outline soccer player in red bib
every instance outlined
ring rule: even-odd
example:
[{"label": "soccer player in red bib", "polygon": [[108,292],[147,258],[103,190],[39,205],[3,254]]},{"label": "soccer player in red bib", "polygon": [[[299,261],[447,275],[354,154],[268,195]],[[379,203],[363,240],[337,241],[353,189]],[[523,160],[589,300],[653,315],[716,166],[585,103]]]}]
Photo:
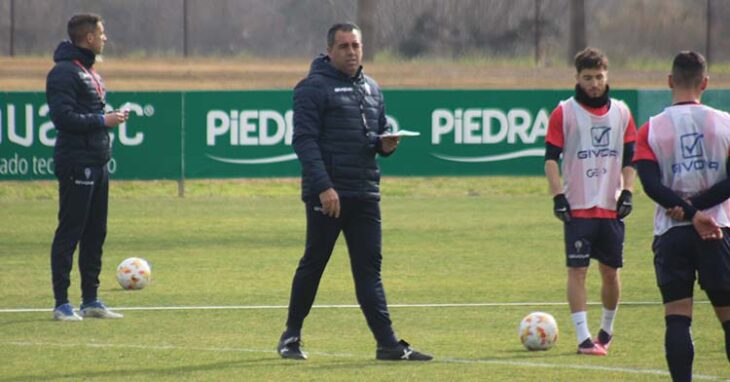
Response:
[{"label": "soccer player in red bib", "polygon": [[[567,295],[578,343],[578,354],[605,356],[612,341],[614,320],[620,296],[619,270],[623,264],[624,218],[632,211],[632,194],[635,172],[631,162],[636,136],[636,128],[630,111],[626,104],[609,96],[608,75],[608,59],[600,50],[587,48],[575,55],[576,80],[575,95],[559,104],[550,117],[546,142],[545,170],[554,202],[554,213],[564,224],[567,272]],[[591,338],[587,317],[587,296],[585,281],[591,257],[598,261],[602,279],[601,298],[603,305],[601,327],[595,340]]]},{"label": "soccer player in red bib", "polygon": [[672,91],[672,105],[652,118],[639,130],[636,153],[634,159],[640,179],[648,196],[656,202],[653,249],[655,273],[665,308],[665,352],[670,373],[674,381],[691,381],[694,350],[690,328],[692,319],[693,293],[696,278],[707,295],[724,330],[726,353],[730,361],[730,230],[730,176],[730,115],[700,103],[701,96],[708,83],[707,64],[702,54],[685,50],[675,57],[668,83]]}]

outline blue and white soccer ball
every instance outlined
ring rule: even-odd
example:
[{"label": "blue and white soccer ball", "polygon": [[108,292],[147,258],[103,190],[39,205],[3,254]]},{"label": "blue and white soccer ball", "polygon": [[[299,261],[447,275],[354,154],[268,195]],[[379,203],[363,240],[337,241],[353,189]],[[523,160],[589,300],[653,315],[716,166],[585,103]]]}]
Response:
[{"label": "blue and white soccer ball", "polygon": [[557,322],[553,316],[544,312],[532,312],[521,320],[519,331],[519,338],[524,347],[530,350],[547,350],[553,347],[557,341],[559,332]]},{"label": "blue and white soccer ball", "polygon": [[132,257],[121,262],[117,268],[116,277],[120,285],[125,289],[133,289],[135,290],[144,288],[151,281],[151,268],[147,261],[140,258]]}]

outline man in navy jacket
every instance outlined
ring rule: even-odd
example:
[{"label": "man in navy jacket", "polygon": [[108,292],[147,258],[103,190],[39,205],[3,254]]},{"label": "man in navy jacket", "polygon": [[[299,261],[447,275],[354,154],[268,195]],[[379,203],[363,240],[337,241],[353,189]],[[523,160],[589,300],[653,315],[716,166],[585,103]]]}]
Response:
[{"label": "man in navy jacket", "polygon": [[[80,321],[84,317],[111,318],[122,318],[121,314],[110,311],[97,297],[101,267],[102,248],[106,235],[108,203],[108,173],[107,164],[111,157],[111,145],[108,130],[126,121],[129,113],[117,111],[105,113],[105,88],[102,80],[93,67],[107,40],[102,18],[93,14],[80,14],[72,17],[68,23],[68,33],[71,40],[60,43],[54,54],[55,65],[47,76],[46,95],[51,117],[57,131],[54,154],[55,174],[59,182],[59,204],[58,223],[51,250],[52,279],[55,302],[54,319],[64,321]],[[68,291],[74,251],[79,243],[79,265],[81,277],[82,303],[79,316],[68,301]]]},{"label": "man in navy jacket", "polygon": [[356,25],[349,23],[332,25],[327,36],[327,54],[316,58],[312,63],[309,75],[297,85],[294,91],[294,123],[293,146],[302,166],[302,198],[306,205],[307,228],[305,252],[300,261],[293,280],[286,329],[280,339],[277,349],[282,358],[306,360],[307,356],[301,349],[301,327],[312,306],[320,280],[339,234],[343,232],[347,243],[358,301],[377,343],[376,358],[380,360],[431,360],[431,356],[415,351],[403,340],[398,340],[392,328],[381,278],[381,227],[379,182],[380,174],[375,155],[388,156],[394,152],[399,142],[399,137],[384,136],[387,126],[383,97],[376,82],[362,73],[362,54],[361,33]]}]

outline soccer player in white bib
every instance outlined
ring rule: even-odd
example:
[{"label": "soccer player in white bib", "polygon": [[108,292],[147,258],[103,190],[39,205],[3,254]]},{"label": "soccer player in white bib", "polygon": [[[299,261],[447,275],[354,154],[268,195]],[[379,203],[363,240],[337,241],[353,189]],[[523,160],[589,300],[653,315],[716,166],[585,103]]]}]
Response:
[{"label": "soccer player in white bib", "polygon": [[672,104],[661,113],[653,117],[639,130],[636,153],[634,159],[640,179],[648,196],[656,202],[653,245],[655,274],[665,308],[665,352],[670,373],[674,381],[691,381],[694,353],[691,328],[694,284],[696,279],[707,295],[724,330],[726,355],[730,361],[730,230],[730,180],[728,176],[730,156],[730,115],[699,103],[708,83],[707,64],[702,54],[685,50],[675,57],[668,83],[672,91]]},{"label": "soccer player in white bib", "polygon": [[[546,139],[545,171],[554,203],[554,215],[563,222],[566,253],[567,277],[567,295],[578,343],[577,354],[606,356],[613,337],[613,326],[620,295],[619,270],[623,264],[624,218],[632,211],[632,194],[635,172],[631,162],[636,136],[636,128],[630,111],[625,102],[609,97],[608,74],[608,59],[600,50],[587,48],[575,55],[576,81],[575,96],[561,102],[551,114]],[[591,257],[598,261],[602,279],[601,298],[603,306],[601,325],[595,340],[591,337],[587,317],[587,294],[585,282]]]}]

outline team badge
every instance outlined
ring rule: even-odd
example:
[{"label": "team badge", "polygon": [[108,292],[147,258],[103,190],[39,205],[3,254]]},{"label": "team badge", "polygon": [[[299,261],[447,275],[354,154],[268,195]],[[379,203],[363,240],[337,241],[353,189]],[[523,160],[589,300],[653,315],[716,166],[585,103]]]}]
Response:
[{"label": "team badge", "polygon": [[84,170],[84,174],[87,180],[88,179],[89,179],[91,174],[91,170],[89,168],[85,168]]},{"label": "team badge", "polygon": [[583,246],[583,244],[582,240],[579,240],[575,241],[574,245],[576,252],[577,253],[581,253],[581,250]]}]

